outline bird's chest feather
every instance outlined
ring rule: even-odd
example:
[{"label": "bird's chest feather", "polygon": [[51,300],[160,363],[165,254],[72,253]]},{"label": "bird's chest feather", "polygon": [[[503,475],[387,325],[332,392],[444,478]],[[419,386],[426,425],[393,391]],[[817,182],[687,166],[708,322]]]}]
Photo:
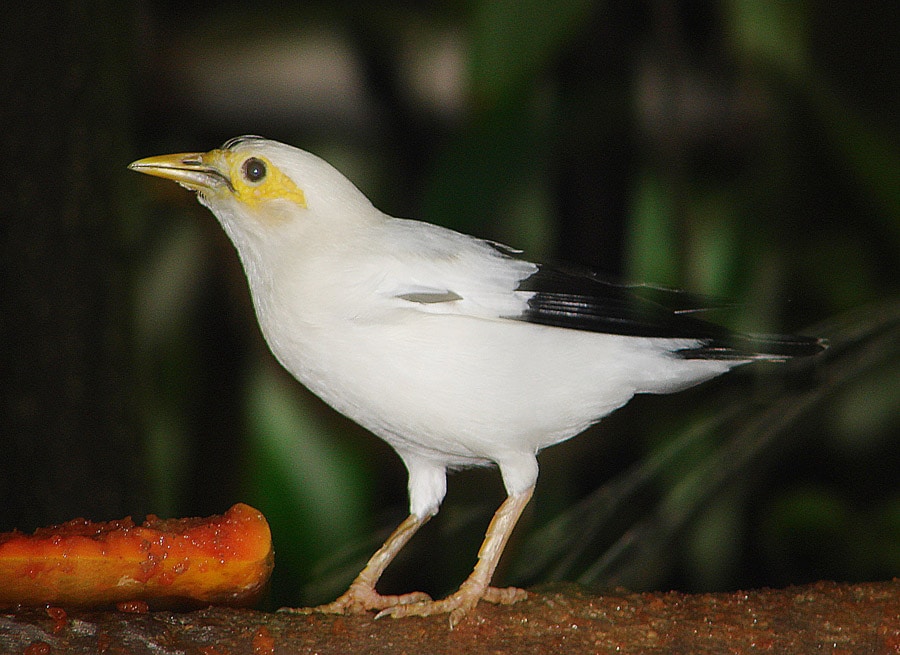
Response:
[{"label": "bird's chest feather", "polygon": [[[554,380],[567,364],[552,355],[546,364],[527,359],[546,329],[515,323],[506,324],[465,317],[433,315],[396,306],[380,298],[358,297],[351,312],[344,306],[318,302],[317,292],[297,287],[289,308],[274,302],[266,307],[258,306],[261,327],[272,351],[287,370],[327,403],[400,449],[420,448],[460,463],[493,459],[496,451],[517,447],[531,452],[582,429],[592,420],[595,408],[583,409]],[[527,400],[542,382],[549,382],[551,391],[540,395],[542,403]],[[304,313],[299,298],[304,299],[315,307]]]},{"label": "bird's chest feather", "polygon": [[[388,376],[390,367],[397,365],[394,345],[400,336],[396,334],[396,323],[385,319],[384,313],[391,310],[389,303],[375,292],[378,280],[358,270],[351,275],[348,267],[332,259],[310,257],[301,261],[292,261],[282,265],[270,279],[250,280],[251,291],[260,327],[271,350],[284,367],[314,392],[346,413],[346,397],[366,393],[377,372]],[[370,397],[377,397],[373,390],[368,392]]]}]

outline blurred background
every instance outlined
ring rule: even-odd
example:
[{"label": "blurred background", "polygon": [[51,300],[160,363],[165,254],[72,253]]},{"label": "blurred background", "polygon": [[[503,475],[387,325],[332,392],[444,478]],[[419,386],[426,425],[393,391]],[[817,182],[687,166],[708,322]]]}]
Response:
[{"label": "blurred background", "polygon": [[[0,257],[3,278],[0,455],[0,530],[26,529],[83,515],[96,520],[220,513],[239,500],[263,510],[273,527],[277,563],[268,605],[323,603],[340,593],[406,512],[405,468],[386,445],[326,407],[279,368],[260,337],[237,256],[212,216],[183,188],[126,171],[128,162],[147,155],[212,149],[236,134],[260,134],[313,151],[339,168],[387,213],[426,220],[522,248],[529,258],[587,265],[622,280],[689,289],[728,303],[708,317],[747,332],[803,332],[830,338],[831,349],[813,362],[756,365],[675,396],[640,397],[586,433],[542,454],[539,488],[507,551],[496,581],[526,585],[570,579],[601,588],[719,590],[831,580],[878,580],[900,575],[900,163],[897,11],[889,2],[841,3],[739,0],[366,2],[41,2],[4,11],[3,65]],[[469,573],[489,517],[505,496],[496,470],[454,474],[442,511],[388,569],[380,589],[447,594]]]}]

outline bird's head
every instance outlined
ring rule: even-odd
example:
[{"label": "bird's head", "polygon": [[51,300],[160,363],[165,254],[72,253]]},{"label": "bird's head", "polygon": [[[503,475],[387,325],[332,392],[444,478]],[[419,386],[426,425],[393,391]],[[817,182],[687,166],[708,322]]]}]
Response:
[{"label": "bird's head", "polygon": [[275,235],[280,241],[286,233],[299,234],[314,231],[321,227],[330,232],[364,222],[377,215],[368,199],[348,180],[328,163],[308,152],[274,141],[255,136],[243,136],[229,140],[220,148],[205,152],[162,155],[138,160],[128,166],[132,170],[175,181],[184,187],[197,192],[199,201],[214,213],[239,249],[245,241],[268,241]]}]

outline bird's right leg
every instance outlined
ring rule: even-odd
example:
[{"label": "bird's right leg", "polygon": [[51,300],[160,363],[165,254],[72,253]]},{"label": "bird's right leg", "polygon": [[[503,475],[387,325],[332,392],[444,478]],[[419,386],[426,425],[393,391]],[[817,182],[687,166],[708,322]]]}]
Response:
[{"label": "bird's right leg", "polygon": [[306,614],[314,612],[344,614],[351,613],[362,613],[368,610],[380,610],[397,605],[431,600],[430,596],[422,592],[416,592],[400,595],[381,595],[375,590],[375,586],[386,568],[411,538],[430,519],[431,513],[421,517],[411,513],[388,538],[378,551],[371,557],[365,567],[351,584],[347,591],[331,603],[312,608],[285,608],[285,612]]}]

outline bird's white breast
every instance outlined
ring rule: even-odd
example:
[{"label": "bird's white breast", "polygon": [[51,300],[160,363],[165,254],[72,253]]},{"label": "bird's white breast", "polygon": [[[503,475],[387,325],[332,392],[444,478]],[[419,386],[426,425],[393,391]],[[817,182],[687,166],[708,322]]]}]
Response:
[{"label": "bird's white breast", "polygon": [[595,421],[627,402],[635,392],[670,390],[725,371],[722,363],[683,362],[684,371],[674,373],[666,342],[652,345],[651,340],[566,330],[513,321],[425,313],[399,307],[350,316],[340,311],[325,321],[319,308],[316,322],[275,305],[259,319],[274,354],[291,373],[326,402],[399,448],[415,449],[456,464],[498,460],[507,451],[532,452],[577,434]]}]

